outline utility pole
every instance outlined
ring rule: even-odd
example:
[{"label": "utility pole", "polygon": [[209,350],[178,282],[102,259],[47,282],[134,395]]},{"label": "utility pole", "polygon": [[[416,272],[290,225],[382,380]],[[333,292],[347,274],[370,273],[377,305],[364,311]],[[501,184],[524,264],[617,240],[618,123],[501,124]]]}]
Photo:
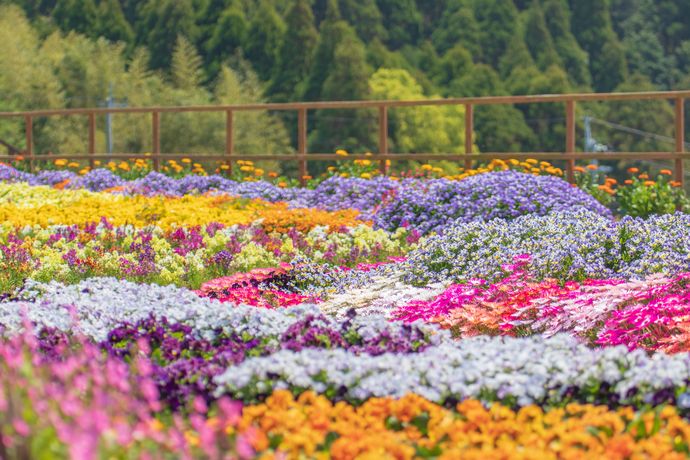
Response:
[{"label": "utility pole", "polygon": [[[114,98],[113,93],[113,86],[112,81],[109,85],[109,89],[108,96],[104,102],[101,106],[108,108],[118,108],[127,106],[127,99],[118,100]],[[112,119],[112,113],[108,112],[106,114],[106,133],[107,153],[112,155],[113,151],[113,142]]]}]

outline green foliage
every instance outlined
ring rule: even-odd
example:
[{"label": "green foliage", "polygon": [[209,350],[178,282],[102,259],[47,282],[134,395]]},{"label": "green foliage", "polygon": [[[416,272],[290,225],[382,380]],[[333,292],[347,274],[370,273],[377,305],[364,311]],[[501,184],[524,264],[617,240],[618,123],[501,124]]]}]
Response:
[{"label": "green foliage", "polygon": [[[258,0],[0,0],[3,71],[0,75],[1,110],[94,106],[103,103],[111,84],[118,99],[127,99],[129,105],[215,103],[219,81],[228,81],[226,69],[252,68],[251,84],[257,87],[250,94],[275,102],[377,97],[368,92],[368,79],[379,69],[403,69],[421,89],[421,95],[468,96],[601,91],[687,89],[690,85],[690,3],[686,0]],[[479,150],[560,151],[563,147],[563,107],[520,105],[476,107],[475,124]],[[375,147],[375,111],[309,113],[309,146],[324,152],[343,146],[354,152]],[[163,143],[175,151],[188,148],[222,151],[222,115],[163,117]],[[586,111],[595,117],[658,134],[670,135],[669,103],[629,105],[578,106],[578,118]],[[35,120],[37,151],[84,151],[85,119]],[[150,151],[150,121],[115,116],[116,149]],[[392,145],[414,149],[451,148],[457,144],[443,133],[435,140],[432,125],[425,120],[410,121],[430,131],[415,143],[408,140],[411,134],[391,133]],[[642,148],[652,143],[638,135],[597,128],[597,140],[620,150]],[[0,139],[23,149],[22,122],[15,120],[0,123]],[[296,145],[296,116],[286,112],[280,116],[291,138],[270,145]],[[104,145],[104,124],[98,119],[97,149]],[[272,125],[253,134],[263,138],[266,131],[286,133]],[[245,140],[255,148],[265,142]]]},{"label": "green foliage", "polygon": [[[464,152],[464,106],[428,106],[412,108],[399,108],[392,110],[389,119],[392,135],[392,146],[399,152],[409,153],[420,152],[426,153],[449,152]],[[387,100],[412,100],[426,98],[421,87],[407,71],[400,69],[386,69],[382,68],[372,75],[369,81],[373,98]]]},{"label": "green foliage", "polygon": [[648,181],[634,177],[631,184],[620,187],[617,192],[618,204],[619,202],[621,214],[640,217],[647,217],[654,214],[666,214],[673,213],[677,210],[682,210],[685,212],[690,212],[690,201],[682,188],[673,186],[667,178],[667,176],[659,175],[656,181]]}]

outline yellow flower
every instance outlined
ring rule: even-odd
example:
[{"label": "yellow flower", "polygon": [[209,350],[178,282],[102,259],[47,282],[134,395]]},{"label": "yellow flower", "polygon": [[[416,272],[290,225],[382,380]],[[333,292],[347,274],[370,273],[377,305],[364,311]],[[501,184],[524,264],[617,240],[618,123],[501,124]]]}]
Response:
[{"label": "yellow flower", "polygon": [[241,165],[240,170],[244,172],[249,172],[253,170],[254,168],[251,166],[242,166]]},{"label": "yellow flower", "polygon": [[82,169],[79,172],[80,175],[84,175],[88,173],[90,171],[86,168]]},{"label": "yellow flower", "polygon": [[342,149],[337,149],[335,153],[339,156],[348,156],[348,152]]},{"label": "yellow flower", "polygon": [[194,167],[199,169],[203,169],[202,165],[198,163],[194,163],[193,166]]},{"label": "yellow flower", "polygon": [[283,188],[287,187],[287,183],[282,181],[278,183],[278,186],[282,188]]},{"label": "yellow flower", "polygon": [[70,168],[78,168],[80,166],[79,163],[73,162],[69,162],[67,166]]},{"label": "yellow flower", "polygon": [[526,159],[525,162],[531,164],[538,164],[538,160],[534,159]]},{"label": "yellow flower", "polygon": [[224,164],[220,166],[220,169],[223,170],[227,170],[231,167],[228,166],[230,165]]},{"label": "yellow flower", "polygon": [[65,159],[56,159],[54,162],[55,165],[59,167],[61,167],[67,165],[67,160]]},{"label": "yellow flower", "polygon": [[371,174],[367,173],[363,173],[359,176],[362,178],[367,179],[371,179]]},{"label": "yellow flower", "polygon": [[425,164],[421,166],[422,171],[423,170],[427,170],[428,171],[433,169],[432,165],[428,164]]},{"label": "yellow flower", "polygon": [[101,165],[101,161],[99,160],[95,160],[94,162],[94,166],[99,166]]},{"label": "yellow flower", "polygon": [[333,166],[330,166],[326,169],[330,172],[332,172],[336,170],[337,168]]},{"label": "yellow flower", "polygon": [[193,161],[189,158],[183,158],[182,157],[181,162],[187,164],[189,164]]},{"label": "yellow flower", "polygon": [[127,171],[130,169],[129,163],[122,161],[124,162],[120,162],[118,166],[121,169]]},{"label": "yellow flower", "polygon": [[365,166],[367,166],[371,165],[371,162],[372,161],[364,159],[366,160],[362,160],[362,164]]},{"label": "yellow flower", "polygon": [[262,176],[264,174],[264,170],[258,168],[254,170],[254,174],[257,176]]}]

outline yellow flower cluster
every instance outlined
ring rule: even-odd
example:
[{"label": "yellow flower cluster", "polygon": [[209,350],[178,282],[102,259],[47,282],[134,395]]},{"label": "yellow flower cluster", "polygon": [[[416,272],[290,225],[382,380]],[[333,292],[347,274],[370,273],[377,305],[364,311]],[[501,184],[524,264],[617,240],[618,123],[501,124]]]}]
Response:
[{"label": "yellow flower cluster", "polygon": [[[324,397],[306,391],[296,401],[288,391],[278,390],[262,404],[245,407],[238,431],[258,428],[263,435],[255,437],[255,448],[260,451],[268,448],[268,439],[280,439],[278,450],[287,454],[288,458],[376,459],[415,459],[421,451],[440,459],[455,459],[522,458],[526,459],[653,458],[676,459],[686,458],[687,443],[690,438],[690,425],[671,407],[636,414],[630,407],[613,411],[603,406],[581,405],[574,404],[545,411],[534,405],[514,411],[497,403],[487,410],[479,401],[469,400],[459,403],[454,411],[430,402],[417,395],[408,395],[398,400],[387,398],[374,398],[357,407],[341,402],[334,404]],[[272,458],[267,452],[262,458]]]},{"label": "yellow flower cluster", "polygon": [[288,209],[285,203],[269,203],[259,200],[240,199],[227,196],[186,196],[179,198],[128,196],[79,190],[58,190],[44,186],[31,186],[24,184],[0,184],[0,222],[13,227],[61,225],[84,225],[91,222],[97,222],[104,216],[114,225],[132,225],[138,227],[156,225],[165,230],[182,226],[204,225],[213,222],[229,225],[246,224],[259,220],[268,231],[286,232],[293,227],[305,232],[318,225],[328,225],[334,230],[343,225],[355,225],[363,223],[356,220],[358,213],[354,211],[329,212],[313,209]]},{"label": "yellow flower cluster", "polygon": [[495,171],[506,170],[510,170],[537,175],[550,175],[563,176],[562,169],[555,167],[550,163],[545,161],[539,161],[535,159],[529,159],[522,161],[515,159],[506,160],[496,159],[490,162],[486,167],[464,170],[460,174],[449,176],[443,176],[449,179],[454,179],[458,180],[479,174]]},{"label": "yellow flower cluster", "polygon": [[307,232],[311,229],[317,226],[329,226],[333,231],[343,226],[354,227],[364,222],[357,219],[359,211],[351,209],[336,211],[326,211],[314,208],[296,209],[288,209],[287,203],[275,203],[271,208],[261,211],[262,225],[267,232],[287,233],[292,227],[302,232]]}]

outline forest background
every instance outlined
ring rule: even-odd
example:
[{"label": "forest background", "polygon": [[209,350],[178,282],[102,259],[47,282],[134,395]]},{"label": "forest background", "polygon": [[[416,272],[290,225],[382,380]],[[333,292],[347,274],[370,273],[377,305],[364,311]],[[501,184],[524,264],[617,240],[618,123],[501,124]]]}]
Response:
[{"label": "forest background", "polygon": [[[581,92],[638,91],[690,88],[690,20],[690,3],[686,0],[153,0],[0,0],[0,111],[103,106],[109,97],[129,106],[336,100],[398,99]],[[527,105],[478,107],[475,113],[476,144],[479,151],[563,151],[565,113],[562,104]],[[662,101],[578,104],[578,127],[581,134],[585,114],[594,121],[596,139],[614,151],[669,150],[673,149],[673,107]],[[463,152],[463,107],[391,109],[389,140],[391,152]],[[321,110],[309,114],[309,152],[331,152],[340,147],[356,153],[377,150],[377,113],[366,110]],[[223,114],[162,114],[161,145],[162,152],[223,152],[225,139]],[[296,145],[296,113],[237,113],[235,151],[243,153],[289,153]],[[36,152],[73,153],[87,151],[85,117],[54,117],[35,120]],[[114,152],[145,152],[151,150],[151,119],[142,115],[113,116]],[[24,145],[23,119],[0,121],[0,139],[21,149]],[[105,152],[105,119],[98,118],[97,151]],[[631,134],[630,128],[643,130],[646,134]]]}]

